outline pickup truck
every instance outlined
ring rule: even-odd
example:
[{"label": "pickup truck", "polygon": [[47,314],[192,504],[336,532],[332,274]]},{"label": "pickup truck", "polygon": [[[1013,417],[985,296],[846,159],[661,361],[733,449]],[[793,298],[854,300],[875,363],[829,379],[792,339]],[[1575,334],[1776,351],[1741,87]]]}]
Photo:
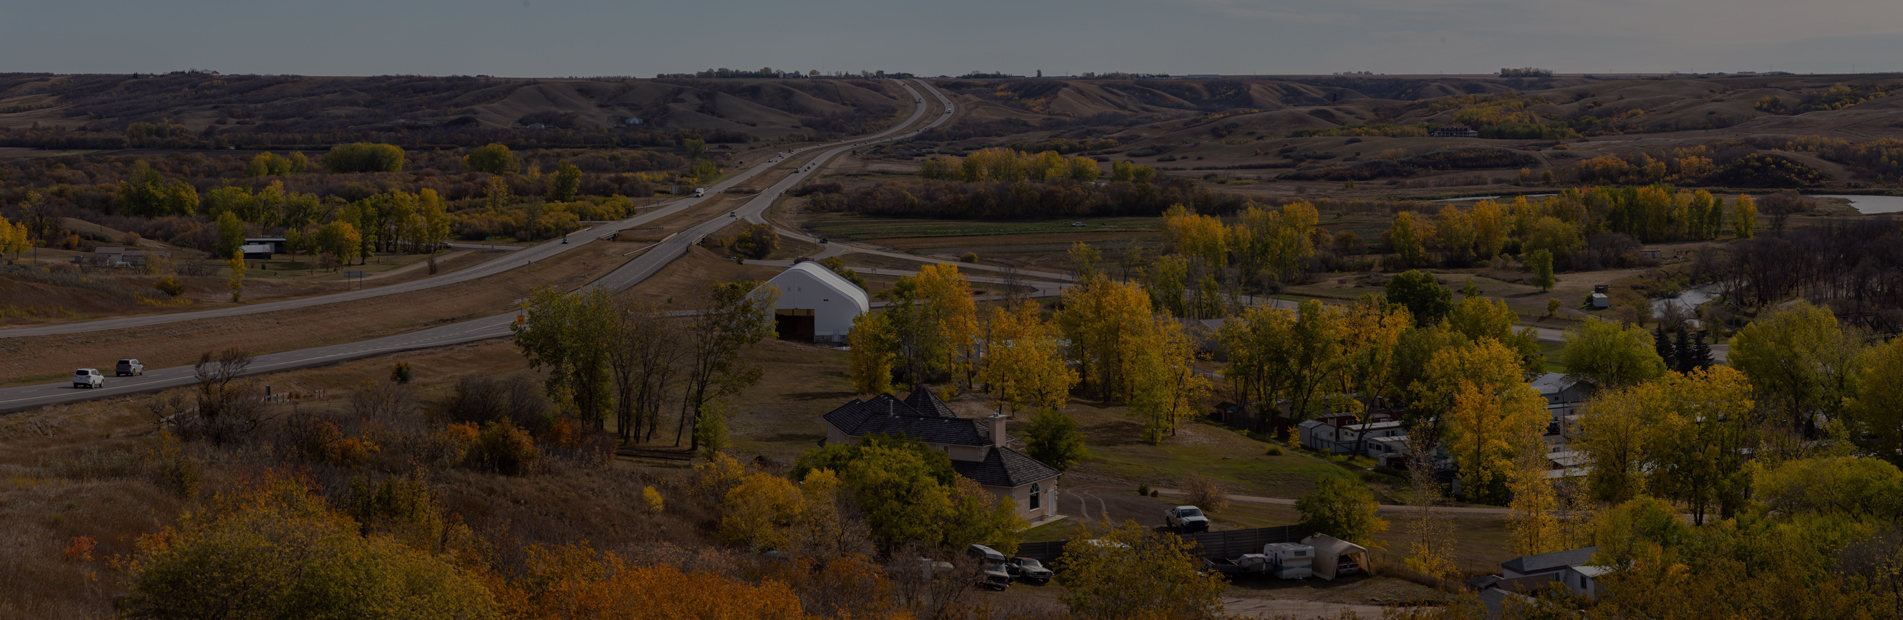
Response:
[{"label": "pickup truck", "polygon": [[704,197],[706,192],[705,188],[696,188],[694,195],[696,197]]},{"label": "pickup truck", "polygon": [[1169,528],[1184,532],[1200,532],[1209,530],[1209,521],[1199,508],[1195,506],[1178,506],[1166,510],[1166,524]]}]

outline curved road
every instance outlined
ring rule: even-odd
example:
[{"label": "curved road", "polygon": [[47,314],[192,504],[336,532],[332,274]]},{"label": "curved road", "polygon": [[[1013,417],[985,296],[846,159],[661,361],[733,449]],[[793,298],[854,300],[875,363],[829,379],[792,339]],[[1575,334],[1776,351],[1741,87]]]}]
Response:
[{"label": "curved road", "polygon": [[[588,234],[589,241],[564,245],[557,240],[526,248],[475,267],[441,277],[462,276],[454,280],[432,279],[362,291],[194,313],[115,319],[63,325],[0,331],[0,337],[69,333],[121,328],[341,302],[458,282],[497,273],[577,247],[602,235]],[[508,336],[515,311],[489,317],[371,340],[256,356],[247,373],[251,374],[278,372],[415,349],[431,348]],[[78,389],[65,382],[0,389],[0,412],[152,391],[192,384],[192,366],[150,370],[145,376],[107,379],[104,389]],[[791,154],[820,150],[813,160],[740,207],[734,215],[752,217],[765,211],[783,191],[794,186],[830,159],[861,146],[905,138],[950,120],[951,103],[923,80],[914,80],[946,105],[947,113],[912,131],[904,131],[923,117],[928,107],[920,104],[908,119],[878,134],[835,143],[794,149]],[[731,224],[737,217],[719,216],[673,236],[586,286],[621,292],[651,276],[683,254],[696,240]],[[691,207],[701,199],[687,199],[647,214],[595,228],[592,234],[623,229]],[[769,169],[784,157],[776,156],[711,187],[710,195]],[[923,96],[902,80],[899,85],[918,100]],[[431,285],[402,288],[433,281]]]}]

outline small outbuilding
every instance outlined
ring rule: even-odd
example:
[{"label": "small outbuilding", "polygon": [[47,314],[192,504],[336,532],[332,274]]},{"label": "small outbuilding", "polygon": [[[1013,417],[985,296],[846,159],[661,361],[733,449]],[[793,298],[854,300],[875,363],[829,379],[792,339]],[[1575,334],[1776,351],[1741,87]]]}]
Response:
[{"label": "small outbuilding", "polygon": [[773,287],[780,293],[774,309],[774,318],[780,339],[806,342],[823,341],[834,342],[843,341],[851,330],[854,319],[870,310],[869,299],[863,289],[815,262],[800,262],[770,280],[764,285]]},{"label": "small outbuilding", "polygon": [[1303,539],[1301,543],[1312,547],[1316,554],[1312,565],[1313,575],[1331,581],[1337,577],[1365,572],[1369,566],[1367,548],[1324,534],[1315,534]]}]

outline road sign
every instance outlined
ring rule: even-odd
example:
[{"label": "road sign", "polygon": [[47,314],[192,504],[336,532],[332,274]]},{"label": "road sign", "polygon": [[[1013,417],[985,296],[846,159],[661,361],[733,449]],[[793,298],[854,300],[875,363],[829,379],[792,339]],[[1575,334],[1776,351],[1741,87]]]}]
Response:
[{"label": "road sign", "polygon": [[365,271],[345,271],[343,275],[347,278],[363,278],[367,275]]}]

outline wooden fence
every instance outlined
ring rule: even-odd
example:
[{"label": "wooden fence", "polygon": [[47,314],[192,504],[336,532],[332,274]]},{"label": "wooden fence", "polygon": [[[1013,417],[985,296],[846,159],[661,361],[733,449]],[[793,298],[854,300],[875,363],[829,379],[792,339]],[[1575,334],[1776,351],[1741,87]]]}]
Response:
[{"label": "wooden fence", "polygon": [[[1202,557],[1210,559],[1234,558],[1247,553],[1260,553],[1264,545],[1275,543],[1298,542],[1312,532],[1294,525],[1274,527],[1185,534],[1175,534],[1196,544],[1196,552]],[[1071,541],[1061,541],[1020,543],[1016,556],[1032,558],[1048,564],[1060,558],[1065,545]]]}]

